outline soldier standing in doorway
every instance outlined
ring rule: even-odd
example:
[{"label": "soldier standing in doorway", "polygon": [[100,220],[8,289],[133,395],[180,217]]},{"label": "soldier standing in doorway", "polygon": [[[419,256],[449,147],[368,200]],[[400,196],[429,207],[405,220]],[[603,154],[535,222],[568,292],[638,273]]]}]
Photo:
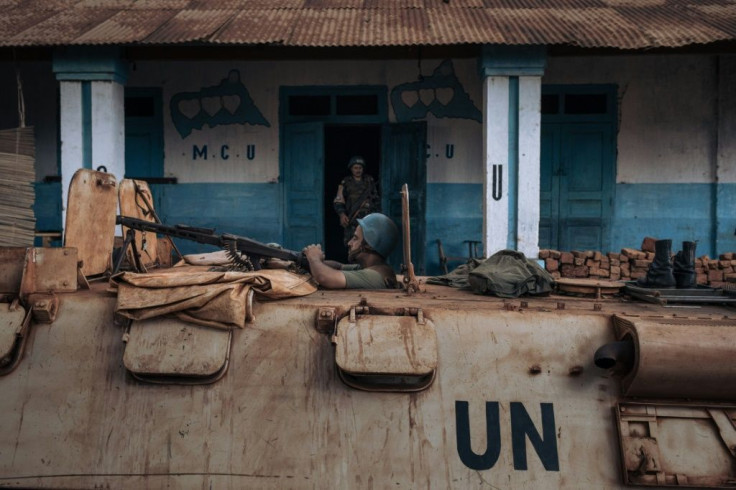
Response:
[{"label": "soldier standing in doorway", "polygon": [[380,199],[375,181],[371,176],[364,173],[365,167],[365,160],[360,156],[353,156],[350,160],[348,166],[351,174],[343,179],[339,185],[336,197],[333,202],[334,208],[339,217],[340,224],[344,229],[344,242],[346,246],[354,234],[359,219],[375,212],[380,212]]}]

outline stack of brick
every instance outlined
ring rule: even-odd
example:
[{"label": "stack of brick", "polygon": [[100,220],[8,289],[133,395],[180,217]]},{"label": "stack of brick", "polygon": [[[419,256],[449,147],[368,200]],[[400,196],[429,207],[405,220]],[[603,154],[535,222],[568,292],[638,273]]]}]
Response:
[{"label": "stack of brick", "polygon": [[[544,260],[545,268],[555,278],[582,278],[629,281],[645,277],[655,254],[651,252],[628,248],[623,248],[619,254],[611,252],[604,254],[597,251],[577,251],[567,252],[545,249],[539,251],[539,258]],[[736,283],[736,253],[725,253],[720,255],[718,259],[711,259],[706,255],[695,259],[695,269],[698,284],[707,285],[714,287],[727,287]]]}]

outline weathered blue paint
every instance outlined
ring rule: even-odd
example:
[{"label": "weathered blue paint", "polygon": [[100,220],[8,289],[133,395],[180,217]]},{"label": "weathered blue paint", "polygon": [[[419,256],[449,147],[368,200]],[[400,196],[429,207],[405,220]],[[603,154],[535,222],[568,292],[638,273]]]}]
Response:
[{"label": "weathered blue paint", "polygon": [[719,253],[736,251],[736,184],[719,184],[716,189],[716,201],[717,205],[714,211],[715,215],[713,219],[715,223],[715,248]]},{"label": "weathered blue paint", "polygon": [[[400,84],[394,87],[391,92],[391,103],[395,113],[397,122],[407,122],[415,120],[424,120],[429,112],[438,118],[450,118],[471,119],[482,123],[482,113],[475,105],[455,74],[452,60],[446,59],[427,77],[421,76],[419,80]],[[433,90],[433,99],[428,104],[421,100],[420,93],[424,90]],[[448,100],[438,100],[444,96],[448,97]],[[407,103],[407,97],[411,102]]]},{"label": "weathered blue paint", "polygon": [[288,248],[299,248],[309,244],[324,243],[323,203],[324,171],[324,134],[322,122],[308,123],[283,124],[281,142],[282,146],[284,221],[284,245]]},{"label": "weathered blue paint", "polygon": [[[720,209],[736,209],[736,184],[720,184],[716,190],[709,184],[617,184],[612,224],[611,248],[601,252],[618,252],[623,248],[639,248],[643,237],[672,238],[674,249],[679,249],[682,241],[698,240],[696,256],[708,255],[715,257],[722,253],[736,251],[736,214],[719,215],[715,246],[712,241],[711,218],[713,193],[718,192]],[[262,241],[283,243],[282,227],[281,184],[233,184],[197,183],[199,184],[151,185],[157,211],[164,223],[216,227],[218,231],[247,235]],[[427,275],[441,274],[436,240],[441,238],[446,255],[466,257],[468,250],[464,240],[480,240],[482,227],[482,184],[427,183],[425,248]],[[37,182],[34,208],[37,231],[61,231],[61,183]],[[191,253],[211,250],[202,245],[177,241],[184,253]]]},{"label": "weathered blue paint", "polygon": [[[528,470],[526,438],[528,438],[546,471],[559,471],[559,462],[553,404],[549,403],[540,403],[543,436],[540,435],[522,402],[510,402],[509,413],[511,432],[511,441],[514,470],[524,471]],[[499,402],[485,402],[485,434],[479,438],[486,440],[486,449],[483,454],[476,454],[471,447],[471,439],[469,413],[469,403],[465,401],[455,401],[456,419],[456,439],[458,455],[465,466],[478,471],[489,470],[496,464],[502,448],[501,439],[501,422]]]},{"label": "weathered blue paint", "polygon": [[[174,94],[170,101],[170,109],[172,122],[182,138],[186,138],[195,129],[201,129],[206,125],[210,127],[237,124],[242,125],[249,124],[270,127],[270,123],[265,118],[254,102],[245,86],[241,81],[239,70],[233,69],[218,85],[205,87],[196,92],[185,92]],[[214,107],[208,107],[211,102]]]},{"label": "weathered blue paint", "polygon": [[519,78],[512,75],[509,79],[508,135],[508,194],[509,198],[508,215],[508,223],[507,248],[515,250],[518,244],[518,199],[519,193],[518,189],[519,183],[519,119],[518,115],[519,109]]},{"label": "weathered blue paint", "polygon": [[[445,254],[449,256],[468,256],[468,247],[463,240],[481,240],[483,216],[482,212],[483,192],[483,184],[453,183],[427,183],[426,241],[426,253],[425,258],[428,275],[437,275],[442,273],[439,262],[437,239],[441,239]],[[447,265],[452,269],[461,263],[455,262]]]},{"label": "weathered blue paint", "polygon": [[35,201],[33,207],[36,222],[35,229],[38,231],[62,231],[62,203],[61,182],[34,182],[35,196]]},{"label": "weathered blue paint", "polygon": [[546,46],[518,46],[484,45],[478,66],[481,79],[491,76],[543,76],[546,65]]},{"label": "weathered blue paint", "polygon": [[[643,237],[668,238],[673,239],[673,248],[679,249],[682,241],[698,240],[697,256],[707,254],[713,258],[722,253],[736,251],[736,213],[727,214],[725,209],[736,209],[736,184],[720,184],[716,191],[711,184],[618,184],[615,188],[611,223],[610,246],[601,252],[619,252],[623,248],[640,248]],[[482,226],[482,184],[429,183],[427,187],[427,273],[434,276],[441,273],[438,256],[436,240],[441,238],[446,255],[453,256],[467,256],[467,246],[462,240],[480,239]],[[716,218],[712,217],[714,192],[719,192],[719,209],[724,210]],[[717,219],[718,228],[715,233],[715,244],[711,223]]]},{"label": "weathered blue paint", "polygon": [[125,176],[130,178],[163,177],[164,173],[163,122],[162,93],[160,88],[125,88],[125,95],[126,103],[134,99],[142,99],[150,102],[152,113],[146,115],[125,113]]},{"label": "weathered blue paint", "polygon": [[[214,227],[219,234],[227,232],[250,237],[265,242],[283,243],[280,200],[281,196],[280,185],[267,183],[258,184],[200,183],[196,184],[150,184],[157,212],[163,223],[172,225],[179,224],[206,227]],[[176,240],[177,245],[182,253],[193,253],[216,250],[215,248],[183,240]]]},{"label": "weathered blue paint", "polygon": [[[540,222],[539,247],[566,250],[608,250],[611,246],[610,238],[615,176],[616,85],[590,85],[582,86],[544,85],[542,89],[544,97],[554,97],[557,101],[557,112],[548,108],[542,115],[540,177]],[[587,96],[599,96],[605,99],[605,105],[592,111],[566,110],[567,99]]]},{"label": "weathered blue paint", "polygon": [[81,91],[82,127],[82,167],[88,169],[92,169],[92,109],[91,86],[91,82],[84,80],[81,84]]},{"label": "weathered blue paint", "polygon": [[[426,195],[426,123],[422,121],[417,122],[389,124],[384,125],[382,133],[382,166],[381,171],[382,207],[383,213],[390,217],[400,227],[402,222],[402,203],[401,188],[406,183],[409,189],[410,225],[412,242],[411,254],[416,273],[423,276],[426,272],[425,265],[425,250],[421,244],[425,243]],[[403,250],[398,246],[387,260],[396,268],[403,262]]]},{"label": "weathered blue paint", "polygon": [[478,471],[491,469],[496,463],[501,453],[501,437],[499,407],[499,402],[485,402],[485,435],[478,437],[486,440],[486,450],[481,454],[475,453],[471,446],[471,439],[469,413],[469,403],[465,401],[455,401],[456,427],[456,441],[458,454],[463,464],[472,469]]},{"label": "weathered blue paint", "polygon": [[62,81],[114,81],[123,85],[127,82],[128,70],[127,61],[122,58],[123,52],[121,47],[105,46],[94,47],[86,46],[68,46],[56,48],[53,57],[52,68],[57,80]]},{"label": "weathered blue paint", "polygon": [[[698,241],[696,256],[707,254],[714,257],[721,253],[736,251],[736,238],[733,233],[736,226],[736,215],[713,217],[713,205],[716,191],[721,202],[736,205],[736,184],[720,184],[717,190],[712,184],[617,184],[612,239],[614,250],[626,247],[639,248],[643,238],[648,236],[661,239],[670,238],[673,242],[673,248],[679,249],[682,241]],[[713,230],[712,223],[718,221],[717,233]]]},{"label": "weathered blue paint", "polygon": [[546,471],[559,471],[559,460],[557,446],[556,431],[553,404],[549,403],[540,403],[542,434],[541,437],[522,402],[511,402],[510,407],[513,459],[515,470],[527,470],[526,438],[528,438]]}]

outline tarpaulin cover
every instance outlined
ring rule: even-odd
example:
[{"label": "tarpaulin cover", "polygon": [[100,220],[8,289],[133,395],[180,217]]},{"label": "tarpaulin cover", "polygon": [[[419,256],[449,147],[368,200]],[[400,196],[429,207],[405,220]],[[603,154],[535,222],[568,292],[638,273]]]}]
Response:
[{"label": "tarpaulin cover", "polygon": [[111,278],[118,291],[116,312],[128,318],[139,320],[170,314],[180,319],[201,325],[222,328],[244,327],[248,311],[248,293],[251,288],[258,297],[271,300],[302,296],[314,293],[318,289],[309,275],[301,275],[279,269],[267,269],[251,272],[210,272],[201,267],[178,267],[164,271],[144,273],[125,272]]}]

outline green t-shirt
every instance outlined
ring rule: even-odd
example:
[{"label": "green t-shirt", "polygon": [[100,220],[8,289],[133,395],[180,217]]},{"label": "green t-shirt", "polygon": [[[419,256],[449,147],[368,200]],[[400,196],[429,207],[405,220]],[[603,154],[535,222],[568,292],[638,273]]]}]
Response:
[{"label": "green t-shirt", "polygon": [[342,271],[346,279],[346,289],[385,289],[388,287],[380,273],[371,269],[360,269],[359,264],[348,264],[342,266]]}]

